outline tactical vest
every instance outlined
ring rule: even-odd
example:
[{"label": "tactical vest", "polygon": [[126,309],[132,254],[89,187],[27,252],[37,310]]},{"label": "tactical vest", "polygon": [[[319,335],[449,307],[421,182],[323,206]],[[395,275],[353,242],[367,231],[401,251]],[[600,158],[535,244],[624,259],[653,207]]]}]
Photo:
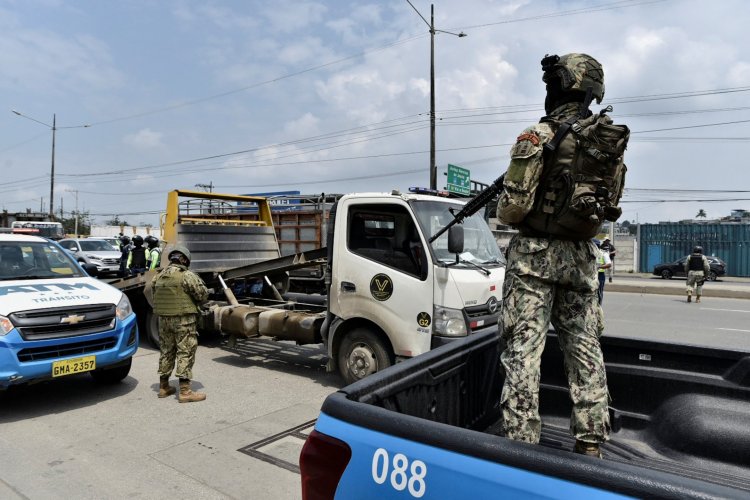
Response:
[{"label": "tactical vest", "polygon": [[145,249],[142,247],[133,247],[131,251],[132,258],[130,266],[132,268],[138,269],[146,267],[146,260]]},{"label": "tactical vest", "polygon": [[576,116],[563,120],[545,116],[541,121],[549,124],[555,133],[554,138],[544,146],[544,165],[532,208],[520,225],[521,232],[526,235],[552,237],[567,240],[585,240],[595,237],[604,221],[616,221],[623,211],[617,206],[622,195],[626,168],[623,162],[623,156],[629,137],[629,130],[626,126],[613,124],[611,118],[604,113],[612,109],[608,107],[586,118]]},{"label": "tactical vest", "polygon": [[153,298],[153,309],[155,314],[166,316],[173,316],[189,314],[197,314],[199,311],[192,299],[184,289],[182,283],[186,272],[178,268],[178,270],[162,271],[154,283]]},{"label": "tactical vest", "polygon": [[704,271],[703,259],[701,254],[694,254],[689,257],[689,271]]}]

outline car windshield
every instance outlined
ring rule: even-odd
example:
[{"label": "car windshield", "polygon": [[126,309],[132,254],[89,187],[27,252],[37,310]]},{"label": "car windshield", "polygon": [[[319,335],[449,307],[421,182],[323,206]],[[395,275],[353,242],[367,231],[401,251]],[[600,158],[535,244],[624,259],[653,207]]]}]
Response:
[{"label": "car windshield", "polygon": [[[485,220],[481,217],[481,211],[463,220],[462,225],[464,229],[464,251],[460,256],[459,262],[471,263],[465,267],[471,267],[471,264],[488,266],[499,265],[504,265],[505,261],[497,243]],[[429,238],[443,228],[454,218],[451,209],[455,212],[464,207],[460,204],[435,201],[415,201],[411,204],[424,234]],[[448,253],[448,233],[446,232],[431,244],[432,250],[439,262],[446,264],[456,262],[456,255]]]},{"label": "car windshield", "polygon": [[79,277],[84,275],[74,261],[56,245],[46,242],[11,242],[5,241],[0,243],[0,280],[13,280],[47,278]]},{"label": "car windshield", "polygon": [[116,251],[111,244],[106,241],[102,240],[85,240],[79,242],[82,251],[105,251],[109,252]]}]

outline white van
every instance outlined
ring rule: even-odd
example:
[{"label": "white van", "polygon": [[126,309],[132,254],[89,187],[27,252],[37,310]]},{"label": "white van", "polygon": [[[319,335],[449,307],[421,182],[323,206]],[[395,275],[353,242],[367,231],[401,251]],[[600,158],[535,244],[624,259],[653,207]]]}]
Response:
[{"label": "white van", "polygon": [[42,237],[12,234],[0,234],[0,391],[12,385],[31,382],[89,371],[95,380],[106,383],[116,383],[125,378],[130,370],[132,358],[138,347],[138,332],[135,315],[127,297],[117,289],[88,275],[71,256],[56,243]]}]

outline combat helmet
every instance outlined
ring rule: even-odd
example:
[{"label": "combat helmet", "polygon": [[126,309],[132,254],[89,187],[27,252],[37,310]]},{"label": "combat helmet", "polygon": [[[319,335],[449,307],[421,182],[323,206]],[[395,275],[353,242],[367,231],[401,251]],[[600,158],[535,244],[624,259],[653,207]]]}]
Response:
[{"label": "combat helmet", "polygon": [[544,73],[542,79],[546,83],[555,78],[559,78],[561,83],[561,90],[565,92],[578,91],[585,93],[591,86],[592,96],[599,105],[603,99],[605,91],[603,68],[597,60],[587,54],[577,53],[571,53],[562,56],[552,55],[546,55],[541,62]]},{"label": "combat helmet", "polygon": [[700,246],[695,246],[693,249],[693,253],[698,254],[702,254],[703,252],[703,248]]},{"label": "combat helmet", "polygon": [[191,259],[191,254],[189,250],[185,246],[181,245],[176,245],[169,251],[168,256],[168,260],[171,262],[179,262],[179,256],[182,255],[187,259],[188,263],[187,265],[189,266]]},{"label": "combat helmet", "polygon": [[155,248],[159,243],[159,239],[156,237],[152,235],[148,235],[144,238],[144,242],[147,244],[148,248]]}]

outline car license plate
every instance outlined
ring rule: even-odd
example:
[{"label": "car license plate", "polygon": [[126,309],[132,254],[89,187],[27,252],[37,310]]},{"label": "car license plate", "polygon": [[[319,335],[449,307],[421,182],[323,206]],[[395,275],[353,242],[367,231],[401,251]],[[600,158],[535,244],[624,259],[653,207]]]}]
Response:
[{"label": "car license plate", "polygon": [[96,356],[87,356],[85,357],[75,358],[53,362],[52,367],[52,377],[58,377],[78,373],[80,373],[94,370],[96,367]]}]

